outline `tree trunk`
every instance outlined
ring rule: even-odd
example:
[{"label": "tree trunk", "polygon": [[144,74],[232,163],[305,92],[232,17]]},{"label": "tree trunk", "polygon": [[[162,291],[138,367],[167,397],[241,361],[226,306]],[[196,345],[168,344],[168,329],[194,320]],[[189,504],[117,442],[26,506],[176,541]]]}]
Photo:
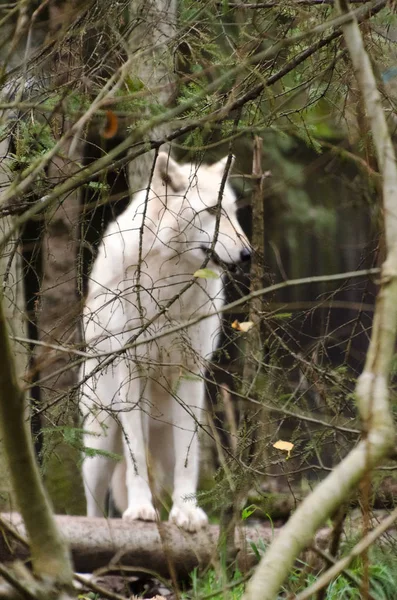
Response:
[{"label": "tree trunk", "polygon": [[0,370],[0,416],[1,436],[4,446],[4,455],[10,474],[10,481],[28,533],[30,541],[33,568],[36,575],[50,585],[55,583],[68,587],[72,581],[72,569],[68,549],[55,524],[50,504],[42,483],[37,465],[35,461],[32,444],[26,423],[24,393],[19,383],[9,340],[7,324],[3,310],[4,295],[0,294],[0,353],[2,358]]},{"label": "tree trunk", "polygon": [[[173,59],[171,43],[176,32],[177,5],[176,0],[132,0],[130,6],[131,34],[129,40],[129,56],[133,57],[130,76],[140,87],[142,85],[147,95],[148,104],[163,108],[170,105],[174,94]],[[129,170],[130,195],[140,190],[147,181],[150,173],[154,157],[154,150],[139,157],[130,163]],[[166,123],[151,132],[151,138],[160,137],[169,132],[170,126]],[[150,120],[150,109],[148,109],[146,117]]]},{"label": "tree trunk", "polygon": [[[40,306],[37,316],[39,338],[41,342],[73,347],[80,342],[79,318],[81,309],[81,302],[77,293],[77,260],[78,226],[80,210],[80,189],[61,198],[56,208],[47,212],[42,244],[43,268],[43,278],[40,296]],[[65,401],[44,411],[44,433],[43,464],[45,480],[57,512],[70,512],[79,514],[84,510],[81,480],[78,466],[79,460],[79,451],[63,441],[69,428],[78,427],[79,419],[76,393]],[[37,367],[40,372],[41,386],[41,401],[44,406],[50,405],[55,401],[58,394],[69,389],[77,382],[79,368],[73,367],[72,360],[73,356],[44,347],[39,345],[36,355]],[[49,168],[49,178],[55,184],[78,169],[81,150],[79,145],[74,155],[67,158],[56,156]],[[69,367],[58,375],[53,372]]]},{"label": "tree trunk", "polygon": [[[252,198],[252,236],[251,241],[252,251],[250,270],[250,291],[255,292],[265,287],[263,274],[264,266],[264,185],[265,175],[262,170],[263,139],[255,135],[253,147],[253,164],[252,173],[255,178],[255,182]],[[245,334],[244,345],[245,351],[243,373],[243,393],[248,397],[256,398],[258,387],[263,386],[263,381],[258,385],[263,367],[263,351],[264,341],[261,334],[263,314],[263,299],[261,295],[251,299],[249,306],[249,312],[248,321],[253,325]],[[267,415],[263,407],[251,406],[241,400],[240,405],[240,425],[238,434],[241,438],[239,462],[255,467],[264,462],[267,439]],[[237,484],[235,489],[231,489],[228,495],[231,501],[229,505],[225,502],[222,508],[220,522],[226,546],[226,560],[232,564],[236,551],[233,547],[234,539],[234,526],[240,516],[239,512],[245,501],[252,483],[252,477],[248,473],[241,484]],[[234,482],[239,481],[239,473],[230,480]]]},{"label": "tree trunk", "polygon": [[[77,254],[79,239],[79,224],[81,192],[79,188],[59,198],[55,206],[47,210],[42,241],[42,280],[37,318],[38,338],[44,343],[75,347],[81,340],[79,322],[82,302],[78,295],[77,276]],[[36,368],[40,373],[41,404],[44,409],[42,423],[44,430],[42,460],[45,482],[57,512],[70,512],[79,514],[84,511],[83,495],[79,464],[79,450],[65,440],[75,438],[67,433],[79,425],[77,394],[73,394],[60,403],[56,402],[57,396],[77,383],[79,369],[72,364],[73,356],[38,345],[36,353]],[[62,40],[53,63],[46,64],[46,70],[52,74],[54,85],[69,85],[69,93],[79,93],[82,53],[75,37],[66,36]],[[67,142],[49,164],[47,174],[49,183],[55,186],[75,174],[82,165],[84,144],[78,133]],[[61,3],[51,3],[49,13],[50,33],[66,31],[78,14],[74,0]],[[67,131],[71,124],[63,117],[54,113],[51,124],[53,134],[56,141]]]},{"label": "tree trunk", "polygon": [[[17,231],[14,237],[2,249],[0,257],[0,279],[3,292],[3,309],[7,330],[11,336],[26,337],[25,301],[20,248],[20,242]],[[2,507],[11,507],[13,498],[9,473],[5,458],[4,442],[1,438],[0,443],[0,498]],[[20,382],[26,371],[28,360],[28,353],[25,346],[11,337],[11,350],[14,358],[18,381]],[[12,176],[8,168],[10,137],[0,142],[0,187],[3,191],[8,186]],[[0,220],[0,238],[11,230],[13,223],[12,217],[5,217]]]}]

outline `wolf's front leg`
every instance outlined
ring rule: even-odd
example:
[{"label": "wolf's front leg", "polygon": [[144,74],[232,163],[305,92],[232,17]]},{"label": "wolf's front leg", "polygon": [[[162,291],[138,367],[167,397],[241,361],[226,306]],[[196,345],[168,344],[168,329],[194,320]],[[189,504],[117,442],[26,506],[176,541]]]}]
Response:
[{"label": "wolf's front leg", "polygon": [[170,520],[186,530],[193,532],[199,530],[209,522],[207,516],[203,510],[197,506],[195,495],[197,490],[197,485],[199,473],[199,450],[198,425],[204,403],[204,384],[201,379],[188,379],[181,378],[176,395],[173,402],[173,429],[175,460],[174,477],[173,506],[169,516]]},{"label": "wolf's front leg", "polygon": [[114,459],[105,456],[105,452],[120,453],[120,439],[117,422],[104,411],[97,414],[88,414],[84,426],[85,431],[84,436],[84,446],[92,451],[97,451],[94,456],[85,458],[82,471],[87,507],[87,516],[92,517],[102,517],[106,514],[105,507],[105,501],[113,473],[116,463]]},{"label": "wolf's front leg", "polygon": [[139,379],[130,380],[126,403],[120,415],[125,458],[126,462],[126,482],[128,498],[128,505],[123,514],[123,518],[129,520],[140,520],[154,521],[159,518],[153,505],[152,494],[150,489],[147,465],[147,440],[148,416],[142,409],[140,400],[140,383]]},{"label": "wolf's front leg", "polygon": [[[119,426],[117,420],[113,418],[112,405],[117,397],[119,384],[117,369],[107,368],[95,374],[83,384],[81,389],[80,406],[82,412],[85,416],[84,427],[84,446],[87,450],[83,465],[82,473],[87,504],[87,515],[91,517],[105,516],[105,501],[112,477],[116,462],[111,456],[106,456],[106,453],[122,454]],[[81,373],[82,377],[94,372],[98,365],[98,361],[90,358],[83,367]]]}]

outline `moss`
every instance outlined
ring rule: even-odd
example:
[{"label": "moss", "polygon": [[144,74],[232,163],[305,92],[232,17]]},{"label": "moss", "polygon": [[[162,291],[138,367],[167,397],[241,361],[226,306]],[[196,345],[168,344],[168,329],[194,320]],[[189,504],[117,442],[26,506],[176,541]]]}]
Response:
[{"label": "moss", "polygon": [[81,455],[79,450],[66,443],[60,433],[52,431],[53,432],[46,432],[45,448],[43,464],[43,472],[45,484],[51,499],[56,514],[61,514],[84,515],[86,510],[83,486],[82,482],[80,465],[81,463]]}]

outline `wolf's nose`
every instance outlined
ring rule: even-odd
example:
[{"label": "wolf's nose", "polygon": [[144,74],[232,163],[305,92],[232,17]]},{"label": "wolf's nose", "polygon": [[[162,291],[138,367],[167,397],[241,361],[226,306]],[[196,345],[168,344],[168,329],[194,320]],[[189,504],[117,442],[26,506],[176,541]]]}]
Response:
[{"label": "wolf's nose", "polygon": [[240,253],[240,261],[243,262],[250,260],[251,256],[251,251],[247,248],[243,248]]}]

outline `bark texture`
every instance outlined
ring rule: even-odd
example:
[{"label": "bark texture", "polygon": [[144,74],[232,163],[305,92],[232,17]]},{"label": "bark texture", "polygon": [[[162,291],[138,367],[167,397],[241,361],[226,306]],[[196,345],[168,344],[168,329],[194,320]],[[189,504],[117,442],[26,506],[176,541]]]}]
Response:
[{"label": "bark texture", "polygon": [[[147,104],[163,108],[170,106],[175,90],[172,44],[176,33],[177,4],[176,0],[131,0],[129,15],[131,24],[131,33],[128,40],[129,54],[132,59],[129,74],[146,93]],[[129,172],[130,191],[132,195],[139,190],[146,184],[154,158],[154,152],[152,151],[139,157],[130,163]],[[160,137],[168,133],[170,128],[167,122],[150,132],[150,137],[155,138]],[[150,120],[150,107],[147,115]],[[142,142],[141,138],[136,142]],[[146,117],[143,113],[142,118]]]},{"label": "bark texture", "polygon": [[[38,339],[44,343],[75,347],[81,340],[79,320],[82,302],[78,296],[77,273],[77,253],[79,241],[79,224],[81,193],[79,188],[62,196],[46,211],[42,244],[42,278],[37,315]],[[55,406],[43,412],[44,442],[42,459],[46,484],[57,511],[79,512],[83,511],[83,493],[78,465],[79,453],[72,445],[64,442],[66,432],[79,424],[76,393],[60,404],[55,402],[58,394],[68,390],[77,382],[78,370],[72,363],[73,356],[38,345],[36,353],[36,368],[40,375],[41,403],[45,406]],[[51,2],[49,13],[49,25],[51,34],[65,35],[54,58],[46,65],[46,69],[51,75],[50,81],[57,86],[68,85],[71,94],[80,92],[79,82],[82,60],[81,39],[66,35],[67,28],[71,26],[78,13],[78,5],[73,0],[57,4]],[[84,131],[80,130],[66,142],[49,163],[47,173],[49,185],[56,186],[74,175],[82,165],[84,144],[80,138]],[[61,116],[54,114],[50,125],[56,143],[70,129],[71,124]]]},{"label": "bark texture", "polygon": [[[188,576],[196,566],[207,566],[216,559],[219,530],[218,526],[212,525],[205,529],[193,534],[181,530],[176,526],[167,522],[155,523],[137,521],[128,524],[121,519],[109,519],[82,517],[56,516],[55,520],[62,534],[71,547],[75,570],[82,572],[90,572],[110,564],[122,564],[151,569],[162,576],[169,576],[171,567],[179,577]],[[257,562],[250,543],[258,544],[259,540],[269,543],[277,531],[268,526],[256,526],[252,528],[247,527],[236,529],[236,545],[239,550],[238,559],[241,568],[245,570]],[[29,555],[28,548],[7,534],[0,537],[0,561],[7,561],[14,558],[26,559]],[[1,518],[14,527],[20,535],[25,536],[25,529],[19,513],[1,514]],[[320,547],[325,547],[329,536],[329,529],[325,528],[318,533],[316,541]]]},{"label": "bark texture", "polygon": [[12,488],[25,523],[30,541],[33,567],[37,576],[59,583],[64,586],[71,585],[72,579],[72,570],[68,549],[55,524],[51,507],[43,486],[35,459],[29,433],[26,425],[25,414],[24,394],[19,383],[9,341],[7,326],[2,306],[4,301],[1,294],[0,311],[0,354],[2,358],[0,372],[0,424],[5,456],[11,479]]},{"label": "bark texture", "polygon": [[[77,293],[77,267],[78,223],[80,211],[80,190],[75,191],[61,198],[56,208],[47,213],[42,245],[43,265],[43,277],[37,321],[40,341],[52,344],[75,347],[80,340],[79,319],[81,303]],[[68,400],[44,413],[45,418],[42,424],[48,429],[44,438],[43,462],[46,484],[49,489],[57,511],[82,512],[82,486],[76,484],[80,479],[78,464],[78,451],[69,445],[63,443],[64,432],[70,427],[78,426],[77,396],[73,395]],[[66,353],[39,346],[36,355],[36,364],[42,381],[41,388],[41,399],[44,405],[51,404],[60,392],[70,389],[77,382],[78,368],[71,365],[73,356]],[[49,177],[55,183],[77,171],[82,146],[78,146],[74,156],[56,157],[52,162],[49,169]],[[69,365],[70,368],[57,375],[56,372]]]},{"label": "bark texture", "polygon": [[[8,333],[14,336],[26,337],[26,321],[24,313],[25,308],[20,247],[20,243],[16,234],[2,249],[0,259],[0,280],[3,293],[3,311]],[[12,506],[12,492],[10,484],[10,477],[5,459],[4,441],[0,438],[0,495],[2,506]],[[7,138],[0,142],[0,189],[8,188],[12,175],[8,167],[10,139]],[[23,378],[27,367],[28,355],[25,347],[17,342],[10,342],[18,379]],[[12,217],[4,217],[0,222],[0,239],[9,232],[12,226]]]}]

